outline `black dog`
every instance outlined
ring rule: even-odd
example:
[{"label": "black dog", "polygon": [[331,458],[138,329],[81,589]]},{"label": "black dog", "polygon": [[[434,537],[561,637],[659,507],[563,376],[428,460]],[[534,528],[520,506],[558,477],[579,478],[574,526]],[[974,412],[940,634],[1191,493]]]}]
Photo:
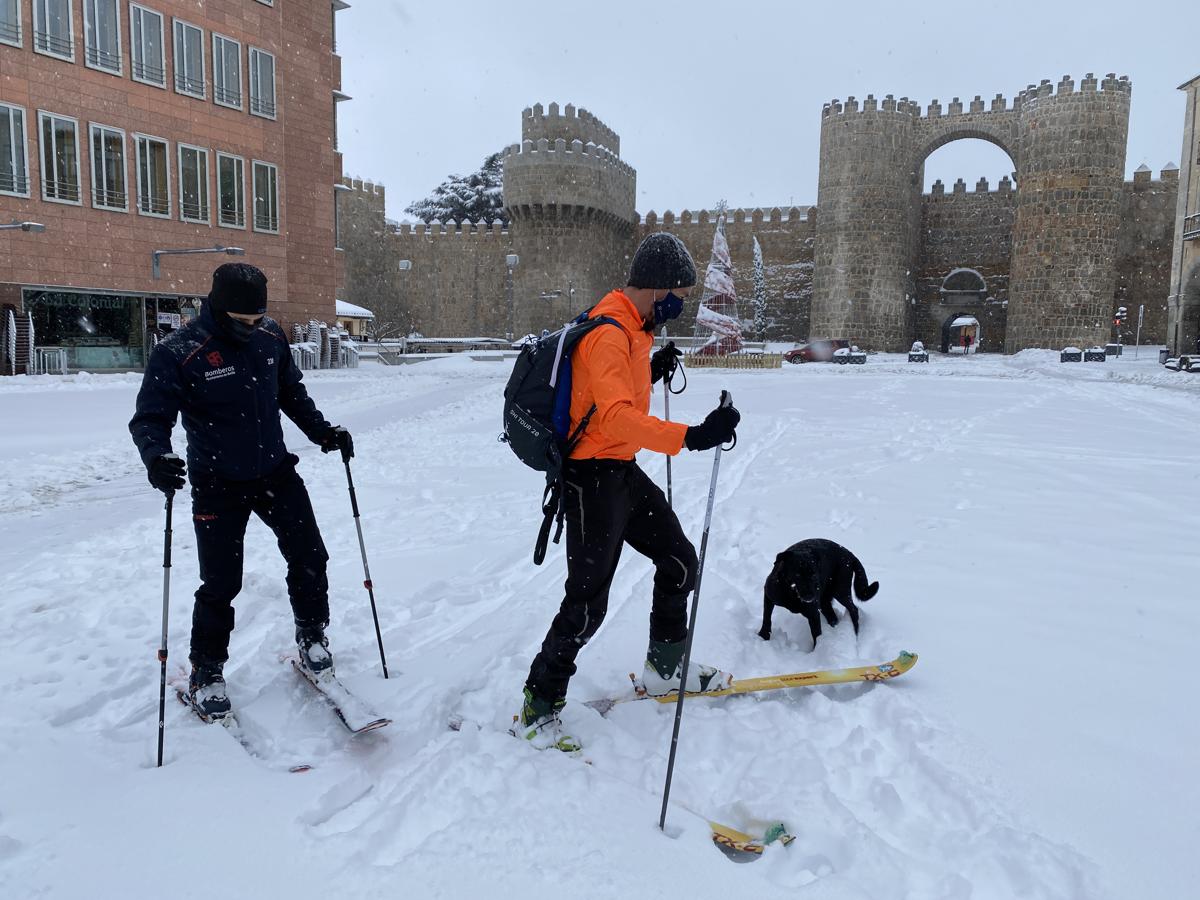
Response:
[{"label": "black dog", "polygon": [[819,612],[831,627],[839,621],[831,602],[836,599],[849,613],[856,635],[859,629],[859,612],[852,599],[851,586],[860,602],[868,600],[878,592],[879,582],[868,583],[864,568],[855,555],[835,542],[822,539],[810,539],[796,543],[778,555],[773,569],[765,582],[763,624],[758,636],[768,641],[771,635],[771,618],[774,607],[778,606],[806,617],[810,627],[814,648],[822,629]]}]

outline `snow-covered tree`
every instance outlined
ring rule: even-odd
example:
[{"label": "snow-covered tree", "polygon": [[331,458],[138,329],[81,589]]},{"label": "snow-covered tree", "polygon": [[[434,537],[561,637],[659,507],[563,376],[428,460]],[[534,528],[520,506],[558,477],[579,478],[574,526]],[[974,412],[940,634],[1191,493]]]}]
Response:
[{"label": "snow-covered tree", "polygon": [[484,222],[490,224],[497,221],[507,225],[508,219],[503,209],[502,192],[502,153],[494,153],[485,159],[480,170],[468,176],[452,174],[426,198],[413,203],[404,210],[428,224],[433,221],[448,222]]},{"label": "snow-covered tree", "polygon": [[757,237],[753,238],[753,310],[754,314],[753,327],[760,341],[765,340],[768,325],[767,314],[767,292],[762,253]]}]

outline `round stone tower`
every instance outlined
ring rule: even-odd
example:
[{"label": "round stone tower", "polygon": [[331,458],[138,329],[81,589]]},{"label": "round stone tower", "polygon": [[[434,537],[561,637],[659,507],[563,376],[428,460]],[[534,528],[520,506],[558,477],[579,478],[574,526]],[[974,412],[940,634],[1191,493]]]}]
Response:
[{"label": "round stone tower", "polygon": [[619,136],[587,110],[551,103],[546,110],[540,103],[523,111],[521,143],[508,147],[504,155],[503,200],[511,222],[511,241],[520,261],[514,271],[515,336],[554,329],[600,299],[605,292],[624,285],[635,228],[636,172],[619,158]]},{"label": "round stone tower", "polygon": [[1032,347],[1090,346],[1107,342],[1115,285],[1120,203],[1123,186],[1131,90],[1129,79],[1110,74],[1100,83],[1089,73],[1075,91],[1074,82],[1065,76],[1055,88],[1047,80],[1022,92],[1018,109],[1018,188],[1005,351],[1009,353]]}]

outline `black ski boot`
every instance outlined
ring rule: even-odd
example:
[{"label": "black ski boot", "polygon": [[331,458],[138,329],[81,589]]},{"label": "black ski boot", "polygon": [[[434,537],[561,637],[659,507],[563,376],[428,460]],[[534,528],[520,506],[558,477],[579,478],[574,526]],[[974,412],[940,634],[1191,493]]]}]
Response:
[{"label": "black ski boot", "polygon": [[333,675],[333,659],[328,647],[328,640],[325,635],[323,625],[307,626],[297,625],[296,638],[300,665],[313,675],[319,677],[325,674]]},{"label": "black ski boot", "polygon": [[222,672],[224,663],[201,660],[194,661],[189,681],[189,697],[198,714],[207,721],[217,721],[226,717],[231,712],[231,705],[226,692],[226,687]]}]

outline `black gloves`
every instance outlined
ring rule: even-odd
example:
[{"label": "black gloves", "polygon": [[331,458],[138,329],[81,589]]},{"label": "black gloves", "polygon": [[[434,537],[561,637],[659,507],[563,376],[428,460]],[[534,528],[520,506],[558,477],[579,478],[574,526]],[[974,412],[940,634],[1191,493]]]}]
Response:
[{"label": "black gloves", "polygon": [[184,487],[185,483],[185,465],[183,460],[172,452],[155,458],[151,463],[148,469],[148,480],[154,488],[169,494]]},{"label": "black gloves", "polygon": [[652,384],[664,379],[671,380],[678,366],[678,358],[682,356],[682,352],[677,349],[673,341],[668,341],[664,346],[652,354],[650,362],[651,379]]},{"label": "black gloves", "polygon": [[726,443],[733,439],[735,430],[740,420],[740,413],[731,406],[719,406],[708,414],[702,424],[688,427],[684,442],[687,449],[694,451],[707,450]]},{"label": "black gloves", "polygon": [[345,429],[339,426],[335,426],[327,430],[318,442],[322,452],[327,453],[340,449],[344,462],[354,457],[353,442],[350,433]]}]

